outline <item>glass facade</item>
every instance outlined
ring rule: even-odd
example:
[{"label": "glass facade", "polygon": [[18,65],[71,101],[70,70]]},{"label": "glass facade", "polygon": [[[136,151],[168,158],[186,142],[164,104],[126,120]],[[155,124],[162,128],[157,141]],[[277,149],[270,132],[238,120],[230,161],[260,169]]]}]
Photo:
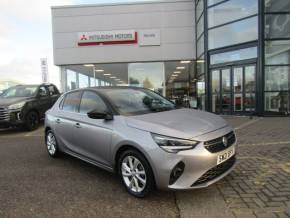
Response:
[{"label": "glass facade", "polygon": [[[194,20],[196,29],[195,35],[196,41],[196,60],[159,61],[155,62],[99,64],[93,63],[86,65],[73,65],[65,66],[66,90],[91,86],[132,86],[149,88],[165,96],[179,105],[200,109],[223,114],[250,114],[254,113],[261,115],[273,113],[283,115],[290,113],[290,1],[281,0],[195,0],[195,16]],[[259,12],[262,8],[258,3],[263,3],[264,9]]]},{"label": "glass facade", "polygon": [[270,0],[265,2],[265,15],[264,13],[265,22],[264,35],[265,41],[264,71],[265,86],[264,99],[264,108],[265,112],[280,114],[284,115],[290,113],[290,99],[289,95],[290,91],[290,24],[290,2],[282,0]]},{"label": "glass facade", "polygon": [[[99,86],[130,86],[147,88],[155,91],[175,102],[179,105],[196,108],[197,106],[196,91],[197,81],[198,81],[196,72],[197,66],[197,62],[190,60],[184,61],[153,62],[135,63],[102,64],[73,65],[63,66],[66,80],[66,91],[81,88]],[[202,83],[199,83],[199,88],[202,89]]]}]

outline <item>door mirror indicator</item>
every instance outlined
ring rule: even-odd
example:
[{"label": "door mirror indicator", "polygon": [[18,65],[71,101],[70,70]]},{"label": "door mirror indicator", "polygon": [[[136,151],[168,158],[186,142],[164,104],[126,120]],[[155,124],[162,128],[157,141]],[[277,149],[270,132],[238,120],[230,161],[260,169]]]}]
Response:
[{"label": "door mirror indicator", "polygon": [[87,113],[87,114],[89,118],[94,119],[100,119],[109,120],[113,120],[113,114],[107,111],[101,111],[95,110],[93,111]]}]

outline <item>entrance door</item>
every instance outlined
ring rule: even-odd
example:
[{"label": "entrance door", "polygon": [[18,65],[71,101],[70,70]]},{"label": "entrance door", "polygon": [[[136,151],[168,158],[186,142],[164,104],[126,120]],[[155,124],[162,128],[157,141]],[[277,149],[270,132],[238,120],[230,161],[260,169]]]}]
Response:
[{"label": "entrance door", "polygon": [[242,65],[232,66],[224,68],[214,69],[211,72],[212,105],[212,112],[220,114],[242,114],[251,113],[255,111],[256,93],[256,67],[255,63],[250,65]]}]

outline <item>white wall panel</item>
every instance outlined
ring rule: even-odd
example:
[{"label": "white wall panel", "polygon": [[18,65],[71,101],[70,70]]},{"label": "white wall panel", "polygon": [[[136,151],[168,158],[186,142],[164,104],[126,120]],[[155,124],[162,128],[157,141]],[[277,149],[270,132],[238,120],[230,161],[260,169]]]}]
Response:
[{"label": "white wall panel", "polygon": [[[182,59],[195,59],[195,50],[194,3],[191,1],[180,1],[172,2],[168,2],[133,4],[97,6],[84,6],[62,7],[52,8],[53,33],[54,49],[54,59],[56,65],[92,63],[133,62],[142,61],[177,60]],[[160,46],[150,46],[142,47],[137,44],[89,46],[79,47],[77,44],[78,38],[78,32],[125,30],[129,29],[140,31],[146,29],[160,29],[161,38],[161,42]]]}]

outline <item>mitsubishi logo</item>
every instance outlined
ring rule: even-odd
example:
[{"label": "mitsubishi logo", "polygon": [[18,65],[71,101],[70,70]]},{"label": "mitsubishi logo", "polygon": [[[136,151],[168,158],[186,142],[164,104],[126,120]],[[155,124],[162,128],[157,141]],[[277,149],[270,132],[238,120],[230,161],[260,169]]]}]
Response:
[{"label": "mitsubishi logo", "polygon": [[87,37],[84,35],[83,34],[80,40],[82,41],[83,40],[87,40]]},{"label": "mitsubishi logo", "polygon": [[228,145],[228,141],[227,137],[223,137],[222,140],[224,147],[227,147]]}]

